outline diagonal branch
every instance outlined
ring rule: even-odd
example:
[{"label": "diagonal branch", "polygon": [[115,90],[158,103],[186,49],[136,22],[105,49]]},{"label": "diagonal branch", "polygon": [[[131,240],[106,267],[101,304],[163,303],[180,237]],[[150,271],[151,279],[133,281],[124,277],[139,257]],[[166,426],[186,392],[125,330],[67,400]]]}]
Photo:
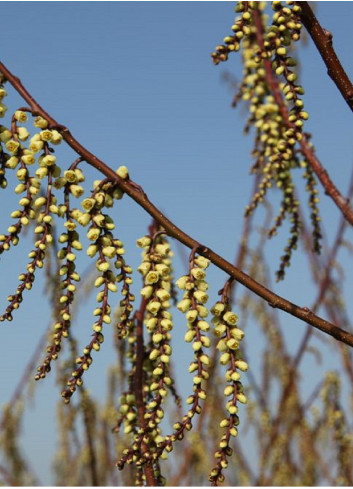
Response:
[{"label": "diagonal branch", "polygon": [[16,77],[0,62],[0,71],[8,81],[29,105],[34,115],[40,115],[48,121],[50,128],[59,130],[67,144],[89,164],[98,170],[112,181],[117,183],[123,191],[142,207],[166,230],[167,234],[191,249],[197,249],[199,254],[209,259],[213,264],[260,297],[264,299],[272,307],[280,309],[298,318],[340,341],[353,347],[353,335],[348,332],[316,315],[308,307],[301,307],[276,294],[243,272],[207,247],[201,244],[181,230],[162,213],[148,198],[142,189],[129,179],[125,180],[121,178],[106,164],[80,144],[66,127],[60,124],[45,111],[34,99],[21,83],[20,79]]},{"label": "diagonal branch", "polygon": [[333,47],[332,38],[332,34],[321,26],[307,1],[303,1],[299,3],[302,10],[300,17],[306,29],[310,35],[318,50],[327,68],[327,72],[328,74],[339,90],[350,109],[353,111],[353,86],[350,80],[340,62]]}]

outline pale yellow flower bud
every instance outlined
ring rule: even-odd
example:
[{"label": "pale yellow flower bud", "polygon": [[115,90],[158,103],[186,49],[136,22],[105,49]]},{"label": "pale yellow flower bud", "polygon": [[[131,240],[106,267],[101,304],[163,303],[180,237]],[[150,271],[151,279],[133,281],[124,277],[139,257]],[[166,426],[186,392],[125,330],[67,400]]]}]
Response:
[{"label": "pale yellow flower bud", "polygon": [[30,141],[29,148],[32,152],[36,153],[42,150],[44,145],[43,141],[39,140],[37,140],[32,137]]},{"label": "pale yellow flower bud", "polygon": [[103,227],[105,222],[105,219],[103,215],[102,214],[98,214],[93,216],[93,220],[99,227]]},{"label": "pale yellow flower bud", "polygon": [[217,348],[220,352],[224,352],[227,351],[227,345],[225,340],[223,339],[221,339],[217,344]]},{"label": "pale yellow flower bud", "polygon": [[7,106],[4,104],[0,102],[0,116],[1,118],[4,117],[7,110]]},{"label": "pale yellow flower bud", "polygon": [[104,314],[102,319],[105,324],[109,324],[111,323],[111,319],[109,315],[108,314]]},{"label": "pale yellow flower bud", "polygon": [[36,161],[34,155],[30,154],[26,154],[21,157],[21,160],[27,165],[33,165]]},{"label": "pale yellow flower bud", "polygon": [[63,187],[66,183],[66,179],[61,177],[59,178],[57,178],[54,182],[53,186],[55,187],[53,188],[59,189]]},{"label": "pale yellow flower bud", "polygon": [[107,256],[108,258],[112,258],[116,255],[116,251],[115,247],[109,246],[105,247],[102,250],[103,255]]},{"label": "pale yellow flower bud", "polygon": [[245,335],[245,334],[241,329],[237,328],[232,328],[230,332],[231,334],[236,340],[241,341]]},{"label": "pale yellow flower bud", "polygon": [[96,254],[98,250],[98,246],[93,244],[88,247],[86,252],[88,256],[92,257]]},{"label": "pale yellow flower bud", "polygon": [[24,111],[17,110],[14,114],[15,119],[19,122],[24,123],[26,122],[28,118],[26,113]]},{"label": "pale yellow flower bud", "polygon": [[46,129],[38,133],[40,134],[40,138],[44,141],[51,141],[52,138],[52,134],[50,130]]},{"label": "pale yellow flower bud", "polygon": [[163,256],[168,254],[170,250],[170,245],[166,243],[162,244],[157,244],[155,247],[155,251],[159,254]]},{"label": "pale yellow flower bud", "polygon": [[40,162],[41,166],[50,167],[55,165],[56,163],[56,156],[52,155],[47,155],[40,159]]},{"label": "pale yellow flower bud", "polygon": [[87,233],[87,238],[92,241],[94,241],[98,239],[100,235],[100,231],[99,228],[90,228]]},{"label": "pale yellow flower bud", "polygon": [[40,116],[39,116],[35,118],[33,122],[35,127],[39,128],[44,129],[48,127],[48,121],[47,121],[43,118]]},{"label": "pale yellow flower bud", "polygon": [[191,304],[191,300],[189,299],[183,299],[177,304],[177,308],[182,312],[184,313],[190,308]]},{"label": "pale yellow flower bud", "polygon": [[156,264],[155,269],[159,272],[162,277],[168,277],[170,271],[168,266],[162,263],[163,264]]},{"label": "pale yellow flower bud", "polygon": [[16,154],[18,149],[20,145],[20,143],[12,139],[10,139],[5,145],[7,150],[12,154]]},{"label": "pale yellow flower bud", "polygon": [[236,396],[237,400],[241,403],[245,404],[247,403],[247,399],[246,396],[242,393],[238,393]]},{"label": "pale yellow flower bud", "polygon": [[18,170],[16,174],[17,178],[21,181],[24,181],[28,173],[26,168],[22,168]]},{"label": "pale yellow flower bud", "polygon": [[197,325],[199,328],[201,330],[206,332],[207,331],[210,329],[210,325],[205,321],[201,320],[203,321],[198,321]]},{"label": "pale yellow flower bud", "polygon": [[197,305],[197,307],[198,313],[201,318],[203,318],[207,317],[209,313],[207,308],[205,306],[201,305]]},{"label": "pale yellow flower bud", "polygon": [[147,236],[143,236],[143,237],[138,239],[136,242],[137,246],[141,248],[148,247],[151,243],[151,238]]},{"label": "pale yellow flower bud", "polygon": [[153,349],[150,354],[149,357],[151,361],[155,360],[159,357],[160,353],[159,349]]},{"label": "pale yellow flower bud", "polygon": [[229,349],[234,350],[238,348],[239,344],[236,340],[237,339],[232,338],[227,341],[227,345]]},{"label": "pale yellow flower bud", "polygon": [[82,208],[87,212],[88,212],[93,208],[96,203],[95,199],[91,198],[85,198],[81,203]]},{"label": "pale yellow flower bud", "polygon": [[201,341],[197,341],[193,343],[192,347],[195,352],[200,350],[202,347],[202,343]]},{"label": "pale yellow flower bud", "polygon": [[221,355],[220,360],[221,365],[225,365],[229,362],[230,358],[230,354],[227,352],[226,352]]},{"label": "pale yellow flower bud", "polygon": [[26,185],[22,183],[20,184],[18,184],[15,188],[15,193],[18,194],[19,194],[25,191],[26,189]]},{"label": "pale yellow flower bud", "polygon": [[56,145],[61,143],[62,139],[63,139],[61,134],[56,130],[52,130],[51,132],[52,136],[51,139],[51,143]]},{"label": "pale yellow flower bud", "polygon": [[236,360],[235,363],[236,368],[244,372],[248,370],[249,366],[248,366],[247,362],[246,362],[242,360]]},{"label": "pale yellow flower bud", "polygon": [[234,387],[230,385],[228,386],[224,389],[224,394],[225,396],[229,396],[234,393]]},{"label": "pale yellow flower bud", "polygon": [[[37,177],[37,178],[42,179],[46,177],[48,173],[48,169],[44,167],[40,168],[38,168],[35,173]],[[57,186],[56,188],[58,188]]]},{"label": "pale yellow flower bud", "polygon": [[26,141],[30,135],[28,131],[25,127],[18,127],[17,130],[18,138],[22,141]]},{"label": "pale yellow flower bud", "polygon": [[91,218],[90,214],[86,213],[83,213],[78,217],[77,221],[80,225],[85,226],[89,224],[91,220]]},{"label": "pale yellow flower bud", "polygon": [[96,268],[101,272],[107,272],[105,271],[109,270],[109,263],[104,261],[101,261],[96,263]]},{"label": "pale yellow flower bud", "polygon": [[212,308],[211,311],[215,316],[219,316],[224,310],[226,305],[221,302],[217,302]]},{"label": "pale yellow flower bud", "polygon": [[138,270],[142,275],[146,275],[150,269],[151,267],[151,263],[149,262],[142,262],[138,268]]},{"label": "pale yellow flower bud", "polygon": [[157,271],[153,271],[153,270],[149,272],[148,272],[146,276],[145,277],[145,284],[148,285],[157,283],[159,279],[159,274]]},{"label": "pale yellow flower bud", "polygon": [[224,428],[229,426],[229,421],[228,419],[225,419],[221,420],[221,421],[219,425],[222,428]]},{"label": "pale yellow flower bud", "polygon": [[74,219],[78,220],[78,219],[82,214],[82,213],[79,209],[75,208],[71,210],[71,217]]},{"label": "pale yellow flower bud", "polygon": [[223,318],[229,325],[234,326],[236,325],[238,320],[238,317],[234,312],[228,311],[224,314]]},{"label": "pale yellow flower bud", "polygon": [[237,381],[241,378],[241,374],[238,372],[236,371],[232,373],[231,376],[231,380],[236,381]]},{"label": "pale yellow flower bud", "polygon": [[221,323],[222,324],[219,324],[215,327],[214,332],[215,336],[219,336],[218,337],[222,336],[225,332],[227,328],[227,326],[226,325]]},{"label": "pale yellow flower bud", "polygon": [[170,299],[170,295],[169,292],[161,288],[157,290],[156,294],[159,299],[163,302],[168,301]]},{"label": "pale yellow flower bud", "polygon": [[127,167],[125,166],[120,166],[116,171],[117,175],[121,178],[124,179],[128,179],[129,177],[129,172]]},{"label": "pale yellow flower bud", "polygon": [[190,272],[195,279],[198,280],[202,280],[205,278],[206,274],[204,270],[200,268],[194,267],[196,268],[192,268]]},{"label": "pale yellow flower bud", "polygon": [[190,279],[189,276],[183,275],[185,276],[180,277],[176,282],[177,287],[182,290],[185,290],[186,286],[186,285]]},{"label": "pale yellow flower bud", "polygon": [[208,295],[204,292],[200,290],[196,290],[193,294],[194,298],[203,304],[205,304],[206,303],[208,299]]},{"label": "pale yellow flower bud", "polygon": [[66,257],[68,261],[72,262],[76,260],[76,257],[74,253],[67,253],[67,256]]},{"label": "pale yellow flower bud", "polygon": [[186,314],[186,318],[188,322],[192,323],[196,320],[198,315],[198,311],[194,309],[193,310],[189,310]]},{"label": "pale yellow flower bud", "polygon": [[17,157],[13,156],[7,160],[5,165],[6,167],[11,169],[15,169],[19,161],[19,159]]},{"label": "pale yellow flower bud", "polygon": [[204,269],[208,267],[210,263],[210,260],[200,255],[196,257],[194,261],[200,268],[204,268]]},{"label": "pale yellow flower bud", "polygon": [[67,181],[67,182],[71,183],[75,183],[77,182],[77,178],[75,172],[72,170],[68,170],[64,172],[64,177]]},{"label": "pale yellow flower bud", "polygon": [[146,321],[146,326],[149,331],[151,331],[157,326],[158,320],[157,318],[151,318]]},{"label": "pale yellow flower bud", "polygon": [[156,301],[152,301],[147,304],[146,308],[152,315],[156,315],[158,312],[161,306],[160,302]]},{"label": "pale yellow flower bud", "polygon": [[12,135],[11,131],[5,128],[0,132],[0,140],[5,143],[11,139]]},{"label": "pale yellow flower bud", "polygon": [[166,331],[170,331],[171,330],[173,325],[172,326],[172,321],[169,319],[164,318],[166,319],[162,319],[160,325],[161,323],[162,328]]},{"label": "pale yellow flower bud", "polygon": [[193,330],[188,330],[184,337],[185,342],[192,342],[195,336],[196,336],[196,332]]},{"label": "pale yellow flower bud", "polygon": [[73,196],[77,198],[82,196],[84,194],[84,190],[82,186],[78,185],[72,184],[69,188]]},{"label": "pale yellow flower bud", "polygon": [[76,167],[74,171],[77,179],[77,183],[78,181],[79,183],[85,181],[85,177],[81,169],[77,168]]}]

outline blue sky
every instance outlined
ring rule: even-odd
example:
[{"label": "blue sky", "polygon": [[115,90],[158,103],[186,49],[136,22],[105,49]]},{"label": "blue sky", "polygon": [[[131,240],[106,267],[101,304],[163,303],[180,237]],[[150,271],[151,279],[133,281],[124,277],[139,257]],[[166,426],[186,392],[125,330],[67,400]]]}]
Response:
[{"label": "blue sky", "polygon": [[[182,229],[232,262],[240,238],[244,210],[249,198],[252,181],[249,173],[252,138],[243,136],[243,111],[230,109],[232,93],[221,77],[227,70],[239,79],[241,71],[240,55],[232,56],[226,64],[214,67],[209,54],[229,32],[235,15],[233,2],[1,2],[1,60],[24,84],[41,105],[60,122],[67,125],[79,141],[113,168],[123,164],[128,166],[132,178],[143,187],[152,201]],[[310,41],[300,51],[303,85],[306,89],[305,106],[311,116],[305,127],[313,134],[317,154],[342,192],[346,193],[352,162],[352,129],[351,114],[334,85],[326,75],[326,68]],[[0,357],[0,403],[6,402],[18,380],[35,344],[47,325],[49,310],[43,299],[43,281],[38,279],[34,292],[27,295],[13,322],[0,325],[3,345]],[[39,472],[43,483],[50,483],[50,458],[52,454],[55,411],[55,404],[60,394],[52,376],[36,388],[33,408],[26,417],[25,444],[30,459]],[[348,73],[353,73],[353,60],[351,54],[351,22],[353,7],[351,2],[316,2],[318,19],[333,33],[334,45]],[[276,292],[301,305],[310,305],[314,297],[306,263],[297,252],[285,282],[275,285]],[[125,199],[115,207],[117,228],[128,250],[133,248],[135,240],[145,233],[149,218],[136,204]],[[1,309],[6,305],[6,296],[16,288],[18,275],[25,266],[30,245],[29,241],[1,260],[0,300]],[[86,385],[99,394],[104,389],[102,376],[109,363],[109,355],[98,354]],[[76,327],[84,346],[91,332],[91,305],[88,299]],[[285,230],[269,244],[269,257],[273,276],[287,236]],[[334,232],[339,215],[331,202],[320,189],[322,214]],[[284,326],[294,346],[305,329],[297,320],[287,317]],[[5,230],[10,223],[9,214],[16,205],[17,197],[9,194],[0,210],[0,217]],[[224,281],[224,273],[213,269],[210,273],[214,285],[213,299]],[[68,166],[74,159],[72,152],[64,149],[61,153],[62,168]],[[15,109],[22,104],[10,90],[9,105]],[[132,249],[129,259],[134,266],[138,265],[139,252]],[[352,275],[352,260],[345,255],[347,276]],[[177,252],[177,274],[184,274],[181,257]],[[87,181],[99,178],[95,171],[87,169]],[[312,365],[312,376],[321,369]]]}]

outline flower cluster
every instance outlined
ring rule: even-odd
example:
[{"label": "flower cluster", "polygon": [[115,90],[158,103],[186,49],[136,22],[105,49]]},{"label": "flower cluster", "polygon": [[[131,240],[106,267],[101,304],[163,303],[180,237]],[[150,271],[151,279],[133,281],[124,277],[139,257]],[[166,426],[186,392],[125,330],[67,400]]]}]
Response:
[{"label": "flower cluster", "polygon": [[30,177],[28,172],[26,171],[18,173],[17,177],[21,179],[14,192],[18,193],[26,193],[19,201],[20,208],[11,213],[11,217],[17,221],[8,227],[7,234],[0,234],[0,254],[10,249],[11,245],[15,246],[18,244],[23,226],[27,226],[31,220],[35,219],[36,213],[36,208],[38,207],[40,196],[38,199],[34,200],[37,195],[40,188],[40,183],[37,179]]},{"label": "flower cluster", "polygon": [[238,2],[235,9],[236,11],[242,15],[237,16],[232,27],[233,34],[229,35],[224,38],[224,44],[217,46],[215,51],[211,54],[214,64],[217,65],[221,62],[228,60],[229,53],[240,50],[242,40],[253,32],[253,22],[252,11],[256,8],[263,8],[265,2]]},{"label": "flower cluster", "polygon": [[22,283],[17,287],[16,293],[8,297],[9,305],[6,309],[5,313],[0,317],[0,321],[8,320],[12,320],[12,314],[14,310],[18,309],[23,299],[23,294],[24,290],[30,290],[35,279],[35,272],[37,268],[43,268],[45,253],[47,246],[51,244],[53,240],[52,229],[52,219],[51,211],[57,200],[51,191],[51,184],[52,174],[48,173],[48,187],[46,197],[39,197],[33,202],[33,197],[38,194],[40,186],[38,180],[27,178],[27,171],[25,168],[23,179],[27,179],[26,184],[19,184],[20,188],[17,193],[26,192],[26,197],[22,197],[19,202],[23,209],[12,213],[13,217],[19,219],[16,224],[8,228],[9,235],[5,236],[1,235],[2,246],[2,250],[8,249],[10,241],[16,245],[18,241],[18,234],[23,224],[26,225],[29,221],[28,217],[34,217],[35,215],[33,207],[37,209],[37,225],[34,230],[36,236],[35,247],[28,255],[31,260],[27,266],[27,272],[20,275],[18,280]]},{"label": "flower cluster", "polygon": [[[134,463],[140,466],[150,460],[155,460],[159,456],[156,451],[157,445],[163,440],[159,426],[164,416],[163,404],[168,393],[173,387],[173,382],[169,370],[170,357],[172,353],[171,343],[172,317],[169,311],[170,307],[172,274],[171,263],[172,252],[162,230],[158,230],[149,236],[145,236],[137,240],[137,245],[144,250],[142,254],[142,262],[138,269],[143,277],[143,285],[141,292],[144,312],[144,323],[149,334],[149,340],[146,352],[147,359],[144,365],[144,395],[146,404],[143,424],[138,427],[134,418],[130,420],[124,412],[124,432],[135,432],[133,444],[131,450],[127,449],[118,463],[118,467],[122,469],[125,463]],[[130,387],[132,391],[137,389],[136,369],[133,365]],[[135,356],[138,355],[136,342]],[[130,406],[129,413],[134,412]],[[148,450],[143,448],[148,445]]]},{"label": "flower cluster", "polygon": [[[80,276],[77,272],[75,263],[76,257],[76,251],[81,251],[83,247],[80,241],[75,221],[73,215],[76,213],[71,211],[70,202],[70,180],[67,180],[64,186],[64,204],[51,209],[55,213],[66,219],[64,225],[66,230],[60,236],[58,240],[62,245],[61,249],[57,253],[58,259],[63,262],[60,267],[59,271],[61,292],[59,302],[59,311],[61,318],[54,325],[54,331],[51,344],[47,348],[47,354],[40,367],[37,368],[38,373],[34,379],[37,380],[44,378],[51,369],[51,364],[52,360],[56,360],[61,349],[62,338],[68,338],[71,324],[71,305],[74,299],[76,288],[75,282],[80,281]],[[82,181],[83,177],[81,170],[75,169],[76,177]]]},{"label": "flower cluster", "polygon": [[[77,387],[83,384],[82,375],[89,368],[93,361],[91,354],[93,350],[99,351],[104,339],[103,332],[103,324],[111,324],[111,307],[108,301],[109,293],[118,291],[117,282],[124,280],[123,294],[129,303],[129,313],[132,309],[131,303],[135,298],[128,289],[133,280],[129,275],[133,270],[126,265],[123,256],[125,252],[122,241],[114,237],[112,232],[115,228],[115,224],[110,216],[101,212],[107,202],[106,195],[102,188],[102,182],[96,182],[94,190],[89,198],[85,198],[81,203],[82,211],[78,209],[73,209],[70,214],[79,225],[88,227],[86,235],[91,244],[87,247],[87,256],[96,257],[96,268],[99,274],[95,281],[95,287],[100,288],[97,297],[98,307],[92,312],[96,319],[92,327],[93,331],[92,339],[83,351],[83,355],[76,359],[77,368],[73,372],[67,383],[68,387],[61,394],[67,403]],[[64,177],[66,181],[65,186],[69,180],[69,190],[74,196],[76,191],[81,196],[79,181],[76,177],[77,168],[66,171]],[[66,222],[74,234],[76,223],[70,220]],[[68,253],[74,254],[66,247],[62,257],[68,257]],[[64,295],[68,298],[63,302],[69,302],[69,295]],[[113,270],[120,270],[118,274]],[[73,193],[72,186],[76,187]],[[114,260],[113,265],[109,260]],[[109,206],[111,202],[108,198]]]},{"label": "flower cluster", "polygon": [[[275,187],[283,194],[280,209],[273,226],[268,230],[269,237],[274,236],[285,218],[289,218],[291,225],[289,239],[277,273],[277,279],[282,280],[285,275],[285,268],[290,265],[292,253],[296,248],[302,225],[300,217],[299,206],[294,183],[293,170],[297,168],[305,168],[304,177],[307,181],[306,189],[309,193],[309,205],[311,212],[313,243],[313,249],[319,253],[321,246],[320,218],[317,205],[318,201],[315,178],[312,171],[307,170],[310,166],[304,153],[303,144],[307,145],[308,135],[303,132],[304,123],[309,117],[304,108],[302,97],[304,90],[297,82],[297,74],[294,70],[297,63],[294,57],[290,55],[294,43],[300,39],[301,23],[300,16],[301,8],[299,2],[271,2],[274,12],[271,26],[266,23],[268,18],[263,12],[266,5],[262,2],[238,2],[237,11],[242,12],[241,17],[236,19],[233,31],[241,33],[244,70],[244,75],[234,100],[234,106],[241,100],[248,102],[250,115],[245,128],[246,133],[253,127],[256,133],[253,154],[255,161],[251,171],[259,176],[258,187],[246,209],[246,215],[250,215],[265,198],[269,189]],[[224,61],[222,54],[228,43],[221,50],[218,45],[216,53],[211,53],[215,62]]]},{"label": "flower cluster", "polygon": [[173,443],[178,440],[182,440],[185,432],[192,429],[192,419],[196,414],[200,414],[202,409],[202,403],[206,398],[206,392],[204,384],[208,380],[209,376],[207,369],[210,363],[210,359],[205,350],[210,347],[210,339],[205,333],[209,332],[210,327],[208,323],[205,319],[209,313],[206,304],[208,300],[208,284],[206,280],[206,269],[211,262],[207,259],[200,255],[195,256],[196,248],[190,253],[189,268],[189,274],[181,277],[176,282],[177,287],[184,291],[183,299],[177,304],[178,309],[185,314],[187,321],[187,331],[184,338],[187,343],[192,343],[192,347],[194,352],[194,360],[190,365],[189,372],[193,374],[193,393],[188,397],[186,402],[190,407],[180,422],[177,422],[173,424],[174,431],[171,435],[167,435],[158,445],[158,453],[169,452],[173,451]]},{"label": "flower cluster", "polygon": [[169,244],[162,233],[157,232],[152,238],[151,242],[147,245],[149,238],[145,237],[138,241],[138,245],[143,245],[145,250],[143,254],[143,261],[139,268],[144,280],[144,286],[140,292],[146,303],[145,325],[150,335],[149,350],[150,390],[150,401],[146,408],[145,418],[150,430],[154,430],[164,416],[162,405],[168,390],[172,383],[169,371],[169,364],[172,351],[170,344],[172,326],[173,328],[172,316],[169,311],[170,307],[172,273],[171,262],[172,253]]},{"label": "flower cluster", "polygon": [[[41,130],[30,139],[27,148],[23,143],[28,140],[30,135],[26,127],[19,125],[27,122],[28,116],[24,110],[17,110],[13,115],[10,129],[4,126],[0,126],[0,150],[1,169],[0,174],[5,178],[5,170],[16,170],[16,176],[19,182],[15,189],[15,193],[24,194],[19,201],[21,208],[12,213],[11,217],[18,220],[8,228],[8,234],[0,235],[0,253],[9,249],[11,245],[17,245],[23,226],[27,226],[36,216],[36,209],[42,206],[41,200],[45,199],[48,204],[45,218],[48,224],[55,212],[56,197],[52,195],[52,184],[54,179],[60,175],[61,170],[56,164],[56,157],[52,154],[54,150],[50,147],[48,143],[57,144],[61,143],[62,137],[58,131],[45,129],[49,123],[40,117],[34,118],[34,126]],[[47,197],[39,197],[41,190],[41,181],[44,177],[47,181]],[[38,167],[33,176],[30,172],[30,167],[36,163],[38,158]],[[0,97],[5,95],[0,87]]]},{"label": "flower cluster", "polygon": [[206,280],[206,269],[209,265],[210,261],[200,255],[196,257],[193,251],[190,257],[189,275],[182,276],[176,283],[179,289],[184,290],[184,297],[177,305],[178,309],[186,315],[187,323],[187,331],[184,338],[186,342],[191,343],[194,351],[194,361],[190,364],[189,373],[195,373],[193,380],[193,389],[194,393],[186,400],[191,407],[183,421],[188,420],[191,426],[191,419],[196,413],[199,414],[201,410],[200,402],[206,398],[206,393],[202,386],[203,381],[208,379],[207,367],[210,362],[208,355],[205,351],[210,345],[210,339],[205,333],[209,332],[210,327],[208,323],[205,319],[208,315],[208,310],[205,305],[208,300],[208,284]]},{"label": "flower cluster", "polygon": [[246,371],[248,367],[247,363],[241,359],[241,354],[239,349],[239,345],[244,336],[244,332],[237,326],[238,318],[236,314],[230,310],[228,296],[231,280],[229,280],[221,292],[221,300],[214,305],[211,310],[213,317],[212,321],[214,328],[214,334],[218,339],[217,348],[221,354],[220,359],[220,365],[227,367],[225,377],[227,384],[224,390],[224,395],[227,399],[226,408],[228,414],[220,423],[220,427],[224,429],[224,433],[219,444],[219,448],[214,455],[219,461],[211,471],[209,479],[214,486],[224,481],[223,469],[226,469],[228,465],[228,457],[232,455],[232,449],[230,446],[230,439],[237,436],[237,426],[239,423],[237,403],[246,403],[247,399],[243,392],[243,387],[240,380],[241,376],[240,371]]}]

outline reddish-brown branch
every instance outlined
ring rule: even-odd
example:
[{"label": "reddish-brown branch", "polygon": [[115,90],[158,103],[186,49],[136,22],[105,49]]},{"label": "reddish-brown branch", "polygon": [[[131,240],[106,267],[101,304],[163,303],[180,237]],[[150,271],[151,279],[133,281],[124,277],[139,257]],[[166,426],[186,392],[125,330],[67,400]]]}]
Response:
[{"label": "reddish-brown branch", "polygon": [[[143,390],[143,384],[144,374],[143,370],[144,356],[143,323],[146,307],[146,299],[142,299],[139,310],[135,312],[136,322],[136,370],[134,378],[136,402],[140,427],[145,431],[147,430],[147,426],[145,416],[145,404]],[[156,486],[156,480],[154,474],[153,466],[151,462],[147,462],[143,467],[147,486]],[[143,440],[141,446],[142,453],[146,453],[148,450],[148,446]]]},{"label": "reddish-brown branch", "polygon": [[[348,222],[353,226],[353,212],[348,199],[344,198],[331,179],[327,171],[318,159],[304,134],[299,143],[303,154],[323,186],[326,194],[330,196],[342,213]],[[278,79],[273,72],[270,59],[264,59],[263,62],[265,70],[267,82],[279,108],[282,117],[288,127],[295,129],[295,126],[289,120],[288,110],[285,103],[279,88],[279,83]],[[254,10],[254,19],[256,30],[257,41],[261,50],[264,52],[263,27],[259,10]]]},{"label": "reddish-brown branch", "polygon": [[16,77],[0,62],[0,71],[16,90],[30,106],[34,114],[40,115],[48,121],[51,128],[58,128],[67,144],[89,164],[94,167],[107,177],[118,184],[122,190],[149,213],[166,231],[168,235],[178,240],[190,249],[197,248],[198,252],[231,277],[262,298],[272,307],[280,309],[300,319],[340,341],[353,347],[353,335],[346,331],[312,313],[307,307],[301,307],[274,293],[237,268],[207,247],[199,243],[180,229],[172,222],[156,207],[152,203],[140,187],[130,180],[123,180],[107,165],[80,144],[66,127],[58,123],[40,106],[23,86],[20,80]]},{"label": "reddish-brown branch", "polygon": [[339,90],[350,109],[353,111],[353,86],[350,80],[340,62],[333,47],[332,38],[332,34],[326,30],[322,28],[311,8],[306,0],[299,3],[302,10],[301,15],[301,19],[306,29],[310,35],[318,50],[327,68],[327,72],[328,74]]},{"label": "reddish-brown branch", "polygon": [[88,451],[88,470],[90,473],[92,486],[96,487],[100,485],[99,480],[97,468],[97,461],[96,452],[94,444],[94,436],[92,432],[92,419],[90,413],[92,407],[90,404],[90,400],[85,390],[81,391],[81,402],[83,417],[86,439],[86,444]]}]

